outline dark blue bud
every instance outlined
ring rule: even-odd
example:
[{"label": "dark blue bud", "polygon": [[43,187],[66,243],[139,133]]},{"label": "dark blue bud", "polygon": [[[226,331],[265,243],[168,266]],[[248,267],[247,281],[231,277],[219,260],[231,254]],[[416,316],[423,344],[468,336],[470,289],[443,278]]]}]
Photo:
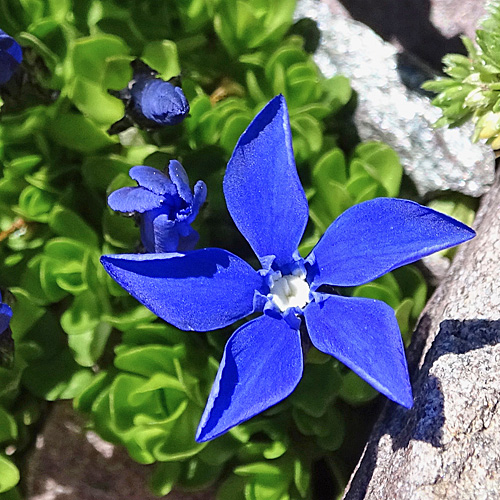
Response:
[{"label": "dark blue bud", "polygon": [[174,125],[179,123],[186,117],[189,112],[189,104],[181,88],[163,80],[156,78],[139,78],[133,85],[131,89],[131,95],[134,111],[149,120],[160,126],[167,125]]},{"label": "dark blue bud", "polygon": [[0,29],[0,85],[7,83],[10,79],[18,66],[22,61],[22,50],[19,44],[10,36]]}]

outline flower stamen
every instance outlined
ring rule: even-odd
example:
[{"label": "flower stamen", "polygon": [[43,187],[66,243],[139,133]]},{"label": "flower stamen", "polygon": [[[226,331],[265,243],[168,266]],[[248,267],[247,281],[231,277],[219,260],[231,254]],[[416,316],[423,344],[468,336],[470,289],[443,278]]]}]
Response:
[{"label": "flower stamen", "polygon": [[278,308],[283,312],[290,308],[295,307],[304,308],[310,301],[309,295],[310,289],[309,285],[302,274],[293,274],[282,276],[279,272],[271,276],[272,282],[270,289],[271,299]]}]

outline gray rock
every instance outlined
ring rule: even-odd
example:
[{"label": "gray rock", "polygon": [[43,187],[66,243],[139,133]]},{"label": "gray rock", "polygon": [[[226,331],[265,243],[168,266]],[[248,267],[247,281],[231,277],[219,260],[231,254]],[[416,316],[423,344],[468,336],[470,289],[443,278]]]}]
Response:
[{"label": "gray rock", "polygon": [[392,44],[385,42],[368,27],[347,17],[333,14],[326,3],[319,0],[298,0],[296,18],[309,17],[317,21],[322,37],[321,44],[314,57],[323,74],[328,77],[338,74],[343,74],[349,77],[358,95],[358,104],[354,120],[362,140],[377,140],[385,142],[397,151],[407,174],[412,178],[420,195],[425,196],[436,191],[451,190],[474,196],[481,196],[493,182],[494,172],[494,155],[490,148],[482,144],[471,144],[472,124],[458,129],[433,129],[432,125],[440,116],[440,110],[430,105],[430,99],[419,91],[411,90],[402,82],[414,79],[413,87],[418,87],[422,81],[433,76],[424,69],[418,69],[408,57],[403,58]]},{"label": "gray rock", "polygon": [[390,42],[413,54],[437,70],[441,70],[441,58],[447,53],[454,52],[465,53],[464,47],[460,40],[460,35],[465,33],[469,38],[474,39],[476,29],[485,13],[486,0],[334,0],[324,0],[335,14],[339,14],[350,17],[367,25],[385,40]]},{"label": "gray rock", "polygon": [[447,276],[427,305],[414,335],[408,356],[415,400],[413,409],[407,410],[392,403],[387,404],[374,430],[345,494],[345,500],[383,500],[396,498],[400,500],[477,499],[498,499],[500,490],[500,284],[498,277],[500,268],[500,219],[497,214],[500,203],[500,176],[491,190],[484,198],[476,221],[477,237],[460,248]]}]

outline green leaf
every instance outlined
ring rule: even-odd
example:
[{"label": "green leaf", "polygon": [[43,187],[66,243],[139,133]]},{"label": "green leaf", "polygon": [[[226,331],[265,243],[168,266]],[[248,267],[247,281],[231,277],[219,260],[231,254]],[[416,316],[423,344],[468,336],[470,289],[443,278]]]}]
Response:
[{"label": "green leaf", "polygon": [[181,487],[190,490],[197,490],[207,486],[215,481],[220,475],[222,471],[220,467],[207,464],[196,457],[182,464],[182,471],[178,482]]},{"label": "green leaf", "polygon": [[133,163],[125,160],[122,156],[116,155],[111,155],[107,156],[96,156],[86,157],[83,162],[82,171],[85,180],[88,185],[105,192],[111,182],[117,175],[122,174],[127,175]]},{"label": "green leaf", "polygon": [[134,58],[127,56],[111,56],[106,59],[105,69],[102,78],[101,86],[102,90],[106,91],[109,89],[116,90],[120,90],[128,85],[129,81],[132,80],[132,68],[130,63]]},{"label": "green leaf", "polygon": [[316,189],[320,189],[323,185],[328,184],[331,179],[341,184],[345,183],[347,179],[347,172],[345,158],[342,150],[338,148],[335,148],[323,154],[316,163],[313,168],[312,175],[312,179]]},{"label": "green leaf", "polygon": [[228,152],[232,152],[240,136],[247,127],[252,119],[251,115],[248,113],[246,114],[236,114],[228,118],[225,123],[221,132],[220,141],[221,146]]},{"label": "green leaf", "polygon": [[19,210],[25,219],[41,222],[47,222],[49,218],[49,214],[54,204],[54,198],[50,193],[33,186],[27,186],[22,192],[19,198]]},{"label": "green leaf", "polygon": [[70,349],[71,349],[75,360],[80,366],[90,367],[96,364],[96,363],[103,353],[107,343],[107,341],[111,332],[111,326],[101,321],[94,329],[78,334],[68,336],[68,343]]},{"label": "green leaf", "polygon": [[330,109],[332,114],[336,112],[348,103],[352,95],[352,90],[349,79],[341,75],[338,75],[319,82],[325,93],[325,98],[324,98]]},{"label": "green leaf", "polygon": [[247,483],[245,490],[245,497],[253,499],[281,500],[287,491],[293,476],[293,471],[291,465],[288,461],[277,461],[272,464],[268,462],[259,462],[246,465],[235,468],[234,473],[241,476],[252,478]]},{"label": "green leaf", "polygon": [[372,400],[378,395],[378,392],[353,372],[351,370],[343,376],[343,383],[339,394],[342,399],[354,406],[359,405]]},{"label": "green leaf", "polygon": [[143,61],[160,74],[159,76],[165,80],[169,80],[171,78],[180,74],[181,70],[179,63],[176,43],[169,40],[163,40],[161,41],[154,41],[147,44],[144,49],[142,57]]},{"label": "green leaf", "polygon": [[[67,295],[67,291],[62,289],[57,282],[57,273],[61,270],[60,266],[60,262],[55,259],[48,258],[47,256],[42,255],[39,264],[39,276],[41,288],[45,297],[51,302],[57,302]],[[31,288],[29,292],[32,292]]]},{"label": "green leaf", "polygon": [[245,485],[246,483],[245,478],[234,475],[230,475],[220,486],[217,491],[217,500],[246,500],[245,491]]},{"label": "green leaf", "polygon": [[236,454],[241,443],[230,434],[226,433],[214,440],[207,443],[207,445],[198,455],[199,458],[208,464],[222,467],[227,462]]},{"label": "green leaf", "polygon": [[367,172],[381,184],[386,189],[388,197],[396,197],[399,193],[403,170],[398,157],[397,153],[388,146],[382,143],[372,142],[359,144],[355,151],[355,157],[360,158],[363,162],[363,166]]},{"label": "green leaf", "polygon": [[118,139],[113,139],[89,119],[79,114],[71,113],[60,113],[52,119],[48,129],[50,135],[54,141],[60,145],[82,153],[91,153],[110,145],[116,143]]},{"label": "green leaf", "polygon": [[414,300],[409,298],[402,301],[400,305],[395,309],[395,313],[398,323],[405,345],[408,345],[411,338],[410,324],[411,314],[412,310],[414,306]]},{"label": "green leaf", "polygon": [[[208,443],[198,443],[193,440],[201,417],[202,409],[193,407],[188,405],[185,411],[181,412],[182,406],[179,404],[179,410],[169,436],[167,440],[162,440],[154,450],[154,454],[157,459],[161,461],[173,461],[184,460],[198,454]],[[207,480],[207,476],[215,477],[220,474],[220,466],[213,466],[204,462],[200,461],[200,474],[196,481],[203,481]],[[188,403],[185,400],[183,404]]]},{"label": "green leaf", "polygon": [[310,485],[311,481],[311,472],[309,468],[305,466],[304,462],[299,459],[294,459],[294,483],[302,498],[306,498],[309,492]]},{"label": "green leaf", "polygon": [[246,72],[246,84],[250,97],[257,103],[265,103],[267,100],[266,96],[261,88],[260,83],[257,77],[253,71],[250,70]]},{"label": "green leaf", "polygon": [[[305,368],[303,377],[291,397],[292,404],[307,414],[313,417],[318,417],[322,416],[333,401],[340,390],[342,383],[342,378],[336,366],[331,362],[323,364],[307,364]],[[317,383],[322,380],[321,384]]]},{"label": "green leaf", "polygon": [[337,407],[330,408],[328,417],[329,431],[326,435],[319,436],[316,438],[316,442],[319,447],[330,452],[339,449],[344,440],[345,434],[345,421],[341,412]]},{"label": "green leaf", "polygon": [[61,325],[64,331],[69,335],[77,335],[90,332],[99,325],[102,309],[100,301],[94,290],[86,290],[75,297],[71,306],[65,310],[61,317]]},{"label": "green leaf", "polygon": [[106,67],[106,60],[111,57],[128,55],[129,49],[125,42],[117,36],[107,35],[96,35],[91,37],[80,38],[75,43],[73,49],[72,58],[73,68],[75,75],[92,80],[99,84]]},{"label": "green leaf", "polygon": [[129,349],[116,356],[114,363],[117,368],[141,375],[146,376],[152,376],[158,373],[162,373],[166,372],[173,375],[175,374],[175,367],[174,360],[185,356],[185,350],[184,346],[177,346],[173,347],[161,345],[147,345]]},{"label": "green leaf", "polygon": [[73,405],[76,410],[87,413],[89,414],[96,399],[103,390],[107,387],[111,380],[111,377],[109,373],[105,371],[101,371],[94,376],[93,378],[86,386],[73,400]]},{"label": "green leaf", "polygon": [[[120,330],[126,332],[132,328],[143,325],[147,327],[149,323],[155,320],[157,316],[142,305],[136,305],[133,308],[125,312],[121,312],[115,315],[106,314],[101,318]],[[157,327],[162,325],[153,325]]]},{"label": "green leaf", "polygon": [[364,297],[383,301],[393,308],[399,307],[400,300],[390,289],[374,282],[359,286],[355,288],[352,294],[353,297]]},{"label": "green leaf", "polygon": [[300,136],[302,147],[296,148],[295,143],[299,137],[294,138],[294,149],[298,163],[307,159],[314,153],[318,153],[322,147],[323,141],[323,132],[321,123],[310,115],[298,115],[290,117],[290,123],[292,132]]},{"label": "green leaf", "polygon": [[26,155],[21,157],[15,158],[11,161],[5,164],[11,174],[17,177],[23,177],[31,172],[35,166],[39,165],[42,160],[42,156],[37,154],[30,155]]},{"label": "green leaf", "polygon": [[11,442],[18,438],[18,431],[16,422],[14,418],[7,410],[0,406],[0,443]]},{"label": "green leaf", "polygon": [[0,493],[4,493],[13,488],[19,482],[20,476],[19,471],[15,465],[6,457],[0,453]]},{"label": "green leaf", "polygon": [[82,391],[91,381],[93,376],[91,371],[80,367],[74,360],[68,350],[63,350],[61,353],[47,361],[40,363],[34,363],[28,366],[23,373],[22,379],[27,388],[36,395],[49,401],[53,401],[59,399],[72,399]]},{"label": "green leaf", "polygon": [[38,306],[28,292],[22,288],[14,287],[9,290],[15,297],[15,302],[12,307],[13,314],[10,324],[15,341],[20,341],[26,332],[30,330],[45,313],[45,309]]},{"label": "green leaf", "polygon": [[425,305],[427,300],[427,285],[423,276],[417,268],[413,266],[405,266],[391,272],[396,279],[401,289],[403,296],[406,297],[411,298],[414,302],[412,313],[412,318],[416,318],[419,316]]},{"label": "green leaf", "polygon": [[181,464],[178,462],[170,462],[166,463],[161,463],[157,464],[151,477],[150,486],[155,495],[161,496],[168,495],[177,481],[181,472]]},{"label": "green leaf", "polygon": [[98,123],[108,126],[117,121],[123,117],[125,108],[122,101],[108,94],[106,90],[101,87],[101,85],[94,82],[83,77],[75,77],[70,93],[70,97],[78,109],[85,115],[93,119]]},{"label": "green leaf", "polygon": [[107,209],[103,213],[103,233],[105,241],[117,248],[128,249],[132,249],[139,243],[140,239],[139,231],[133,220],[120,214],[116,214]]},{"label": "green leaf", "polygon": [[86,245],[93,247],[97,247],[99,243],[97,235],[93,229],[76,213],[67,208],[60,205],[56,205],[51,212],[48,222],[50,228],[57,234],[61,236],[76,240]]}]

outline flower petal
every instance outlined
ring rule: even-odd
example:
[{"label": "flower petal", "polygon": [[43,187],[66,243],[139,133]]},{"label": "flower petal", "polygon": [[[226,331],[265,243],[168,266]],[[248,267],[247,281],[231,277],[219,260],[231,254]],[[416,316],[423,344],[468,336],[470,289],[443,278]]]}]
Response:
[{"label": "flower petal", "polygon": [[139,301],[164,320],[183,330],[207,331],[224,327],[253,312],[253,302],[254,292],[263,288],[263,278],[248,264],[238,257],[224,250],[215,248],[207,248],[183,254],[176,253],[166,254],[127,254],[102,256],[101,261],[106,271],[126,290]]},{"label": "flower petal", "polygon": [[[9,325],[10,321],[12,317],[12,310],[7,304],[1,303],[0,303],[0,334],[4,332],[7,328]],[[1,297],[0,295],[0,299],[1,301]]]},{"label": "flower petal", "polygon": [[145,239],[141,231],[141,238],[146,247],[147,251],[159,253],[174,252],[185,252],[193,250],[199,238],[198,234],[188,223],[171,221],[166,214],[161,214],[152,221],[154,245],[154,250],[149,250],[145,243]]},{"label": "flower petal", "polygon": [[10,36],[0,29],[0,85],[7,83],[10,79],[19,65],[22,61],[22,49],[18,43]]},{"label": "flower petal", "polygon": [[369,282],[396,268],[411,263],[437,251],[451,247],[473,238],[475,233],[471,228],[448,216],[411,201],[391,198],[377,198],[349,208],[332,223],[311,253],[307,260],[316,263],[313,285],[329,284],[340,286],[354,286]]},{"label": "flower petal", "polygon": [[167,175],[158,169],[148,166],[134,166],[129,171],[130,177],[136,181],[141,186],[156,194],[160,195],[167,194],[176,195],[176,191],[174,185]]},{"label": "flower petal", "polygon": [[124,187],[112,192],[108,197],[108,204],[112,210],[127,213],[137,212],[141,213],[158,208],[162,205],[163,200],[163,196],[154,193],[143,187]]},{"label": "flower petal", "polygon": [[265,256],[276,255],[275,261],[278,267],[288,264],[292,259],[292,253],[296,251],[308,220],[308,207],[306,198],[297,173],[293,154],[291,133],[286,102],[283,96],[279,95],[269,102],[265,107],[254,119],[240,138],[228,164],[224,180],[224,193],[229,211],[238,228],[248,241],[261,261]]},{"label": "flower petal", "polygon": [[189,180],[186,172],[182,165],[176,160],[171,160],[169,163],[169,172],[170,178],[175,186],[178,194],[181,198],[189,204],[192,203],[193,197],[189,184]]},{"label": "flower petal", "polygon": [[205,183],[200,180],[195,184],[194,189],[194,196],[191,209],[191,214],[186,218],[187,222],[191,223],[195,219],[198,214],[201,207],[205,202],[207,194],[207,187]]},{"label": "flower petal", "polygon": [[14,59],[17,64],[21,63],[23,58],[22,49],[19,44],[15,40],[15,39],[0,29],[0,51],[4,51],[10,55]]},{"label": "flower petal", "polygon": [[414,405],[406,360],[401,336],[394,312],[386,303],[373,299],[344,297],[332,295],[323,295],[325,300],[309,303],[304,312],[306,323],[311,341],[317,349],[335,357],[383,394],[392,400],[408,408]]},{"label": "flower petal", "polygon": [[199,238],[199,235],[197,231],[193,229],[188,225],[186,225],[187,229],[188,230],[184,231],[186,234],[182,234],[179,230],[179,235],[178,252],[185,252],[192,251],[198,242]]},{"label": "flower petal", "polygon": [[303,358],[299,331],[290,328],[285,321],[275,319],[265,315],[247,323],[237,330],[227,342],[222,360],[196,434],[196,441],[201,442],[212,439],[283,400],[294,390],[301,378],[303,369]]}]

